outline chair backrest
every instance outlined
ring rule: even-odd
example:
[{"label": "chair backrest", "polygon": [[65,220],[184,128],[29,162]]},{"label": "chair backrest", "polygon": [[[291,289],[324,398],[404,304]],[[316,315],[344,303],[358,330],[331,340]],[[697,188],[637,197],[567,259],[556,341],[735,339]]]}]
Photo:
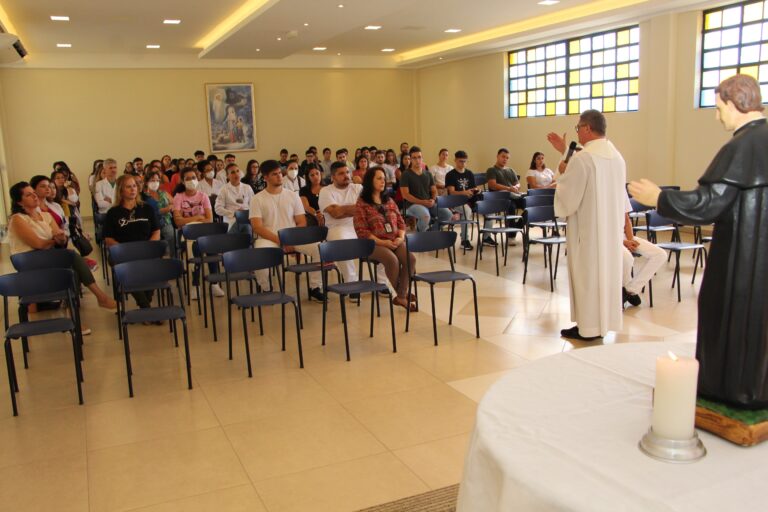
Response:
[{"label": "chair backrest", "polygon": [[646,224],[650,227],[675,226],[675,222],[661,215],[655,210],[651,210],[646,212]]},{"label": "chair backrest", "polygon": [[59,268],[48,268],[29,271],[24,271],[0,276],[0,295],[7,297],[19,297],[51,294],[66,291],[70,294],[74,277],[74,273],[71,269]]},{"label": "chair backrest", "polygon": [[478,214],[483,215],[489,215],[493,214],[506,213],[510,207],[511,201],[510,199],[485,199],[481,201],[478,201],[476,205]]},{"label": "chair backrest", "polygon": [[485,173],[474,173],[474,177],[475,185],[479,187],[485,186],[487,183],[487,177]]},{"label": "chair backrest", "polygon": [[406,246],[408,251],[413,252],[427,252],[449,248],[454,246],[457,238],[457,233],[454,231],[430,231],[426,232],[417,232],[406,234]]},{"label": "chair backrest", "polygon": [[223,254],[234,250],[246,248],[250,246],[250,235],[239,233],[228,233],[226,234],[221,234],[201,236],[197,240],[198,247],[203,255]]},{"label": "chair backrest", "polygon": [[296,246],[322,242],[327,238],[328,228],[324,226],[307,226],[301,227],[286,228],[278,230],[278,235],[281,246]]},{"label": "chair backrest", "polygon": [[483,200],[489,200],[506,199],[511,200],[511,192],[507,191],[488,191],[483,193]]},{"label": "chair backrest", "polygon": [[178,279],[183,275],[183,265],[181,261],[176,259],[161,259],[159,260],[140,260],[130,261],[118,264],[113,267],[117,283],[122,287],[146,287]]},{"label": "chair backrest", "polygon": [[531,207],[550,206],[554,204],[554,195],[530,195],[524,198],[524,207],[527,208]]},{"label": "chair backrest", "polygon": [[674,190],[678,191],[680,190],[680,186],[676,186],[676,185],[674,186],[660,186],[658,187],[662,190]]},{"label": "chair backrest", "polygon": [[267,247],[265,248],[247,248],[230,251],[223,254],[223,264],[226,272],[230,273],[249,272],[276,267],[282,264],[283,260],[283,250],[276,247]]},{"label": "chair backrest", "polygon": [[630,203],[633,212],[641,212],[648,211],[653,209],[653,207],[647,206],[640,203],[634,199],[630,197]]},{"label": "chair backrest", "polygon": [[325,241],[319,245],[320,258],[322,263],[363,259],[369,257],[373,252],[375,248],[375,241],[368,239],[347,239],[343,240]]},{"label": "chair backrest", "polygon": [[443,196],[437,196],[437,208],[457,208],[462,206],[468,203],[470,197],[463,195],[447,195]]},{"label": "chair backrest", "polygon": [[53,249],[48,250],[35,250],[11,255],[11,261],[14,268],[18,271],[29,271],[48,268],[72,268],[75,253],[71,250]]},{"label": "chair backrest", "polygon": [[533,222],[544,222],[556,220],[554,209],[553,205],[548,205],[544,206],[536,206],[526,207],[524,211],[524,218],[527,225]]},{"label": "chair backrest", "polygon": [[196,240],[202,236],[218,234],[224,234],[228,231],[229,227],[226,223],[195,223],[193,224],[188,224],[182,227],[182,233],[185,239],[190,240]]},{"label": "chair backrest", "polygon": [[167,249],[167,244],[164,240],[149,241],[139,241],[122,243],[109,247],[109,260],[112,265],[116,265],[130,261],[157,259],[163,258]]},{"label": "chair backrest", "polygon": [[532,196],[554,196],[556,192],[556,189],[553,189],[547,188],[545,189],[528,189],[527,193],[529,197]]},{"label": "chair backrest", "polygon": [[249,210],[238,210],[235,212],[235,216],[236,222],[237,224],[250,225]]}]

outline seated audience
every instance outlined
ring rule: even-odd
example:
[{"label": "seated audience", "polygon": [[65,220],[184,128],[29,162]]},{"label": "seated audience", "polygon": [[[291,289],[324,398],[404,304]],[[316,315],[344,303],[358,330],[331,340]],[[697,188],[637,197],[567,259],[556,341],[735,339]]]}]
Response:
[{"label": "seated audience", "polygon": [[322,178],[324,182],[328,179],[330,179],[331,171],[331,166],[333,162],[331,159],[331,148],[325,147],[322,152],[324,158],[319,162],[322,172]]},{"label": "seated audience", "polygon": [[[666,262],[667,254],[663,249],[644,239],[634,236],[631,220],[627,212],[633,211],[627,195],[625,208],[626,208],[624,228],[625,239],[623,241],[623,256],[622,303],[628,302],[634,306],[639,306],[641,302],[639,294],[659,269]],[[640,256],[635,259],[635,254]],[[633,277],[633,266],[635,270]]]},{"label": "seated audience", "polygon": [[117,163],[113,158],[108,158],[103,161],[103,172],[104,178],[95,183],[94,188],[93,195],[98,211],[94,213],[94,220],[97,226],[101,224],[107,212],[114,204],[114,199],[117,176]]},{"label": "seated audience", "polygon": [[69,220],[61,206],[53,201],[55,194],[55,188],[47,176],[37,175],[30,180],[30,184],[38,197],[40,210],[49,214],[53,218],[59,229],[60,229],[69,236]]},{"label": "seated audience", "polygon": [[429,170],[433,177],[439,194],[441,195],[445,194],[445,181],[447,173],[454,169],[451,165],[447,163],[448,155],[448,150],[444,148],[439,151],[437,163],[429,167]]},{"label": "seated audience", "polygon": [[[306,226],[306,219],[303,206],[298,194],[283,187],[283,177],[279,162],[274,160],[267,160],[262,163],[260,170],[268,187],[251,198],[249,217],[254,234],[259,237],[255,243],[255,247],[279,247],[280,243],[277,231],[285,228]],[[317,301],[323,302],[322,279],[320,272],[311,272],[309,276],[310,280],[310,296]],[[311,244],[294,247],[283,247],[287,253],[296,251],[319,261],[319,250],[317,244]],[[257,280],[261,288],[265,290],[269,289],[269,270],[257,271]]]},{"label": "seated audience", "polygon": [[[422,164],[422,154],[419,147],[413,146],[410,150],[410,167],[402,175],[400,181],[400,188],[402,196],[406,203],[406,214],[417,219],[416,231],[427,231],[433,218],[437,217],[441,221],[449,220],[452,216],[450,210],[443,208],[438,209],[436,205],[437,189],[432,174],[425,170]],[[435,221],[431,228],[436,231],[439,226]]]},{"label": "seated audience", "polygon": [[201,160],[191,167],[193,169],[197,169],[200,179],[198,186],[198,190],[207,195],[213,203],[223,184],[216,179],[212,164],[206,160]]},{"label": "seated audience", "polygon": [[259,170],[259,164],[258,160],[253,159],[248,161],[246,168],[245,175],[242,182],[250,186],[254,194],[258,193],[266,187]]},{"label": "seated audience", "polygon": [[[475,185],[474,173],[465,167],[468,159],[466,152],[460,150],[455,153],[455,161],[456,167],[447,173],[445,178],[446,190],[449,195],[463,195],[468,197],[470,202],[463,206],[462,216],[467,220],[471,217],[471,208],[475,204],[480,193],[480,187]],[[474,249],[468,238],[468,225],[461,225],[461,247],[468,250]]]},{"label": "seated audience", "polygon": [[352,183],[357,184],[362,184],[364,176],[367,171],[369,166],[369,162],[368,157],[363,154],[356,158],[355,165],[355,169],[352,173]]},{"label": "seated audience", "polygon": [[[344,163],[337,162],[332,165],[332,183],[321,190],[319,200],[319,209],[326,215],[325,222],[329,229],[327,240],[340,240],[357,238],[353,218],[357,209],[357,201],[362,189],[362,185],[351,183],[349,170]],[[358,279],[354,260],[336,263],[347,283]]]},{"label": "seated audience", "polygon": [[299,164],[294,160],[290,160],[287,166],[285,174],[285,179],[283,181],[282,187],[287,190],[295,192],[297,196],[301,189],[306,185],[306,181],[303,177],[299,176]]},{"label": "seated audience", "polygon": [[[508,213],[515,214],[517,210],[524,207],[523,199],[520,193],[520,185],[518,177],[515,171],[506,166],[509,159],[509,151],[505,148],[501,148],[497,153],[496,163],[486,171],[487,183],[489,191],[507,191],[511,193],[512,199]],[[522,220],[507,221],[507,226],[514,227],[522,227]],[[483,243],[487,245],[497,245],[492,237],[488,236],[484,239]],[[515,243],[511,240],[516,238],[516,233],[512,233],[510,243]]]},{"label": "seated audience", "polygon": [[540,152],[535,152],[532,158],[530,166],[526,177],[528,189],[533,189],[556,188],[557,185],[554,173],[551,169],[547,168],[544,162],[544,154]]},{"label": "seated audience", "polygon": [[322,187],[321,180],[321,172],[316,164],[312,163],[307,165],[308,181],[307,185],[302,188],[299,193],[306,215],[307,225],[314,226],[321,225],[325,225],[325,219],[323,214],[320,209],[319,203],[319,199]]},{"label": "seated audience", "polygon": [[215,210],[216,214],[223,218],[230,228],[230,232],[238,232],[239,230],[235,216],[235,212],[241,210],[248,210],[250,201],[254,194],[250,186],[241,182],[241,172],[236,163],[229,163],[226,168],[229,180],[227,184],[220,189],[215,202]]},{"label": "seated audience", "polygon": [[397,180],[396,171],[399,165],[397,157],[393,149],[388,149],[385,154],[385,159],[381,166],[385,171],[388,190],[393,188]]},{"label": "seated audience", "polygon": [[151,206],[154,210],[157,216],[161,233],[161,239],[167,242],[172,257],[176,257],[176,242],[175,231],[172,219],[172,199],[170,195],[160,188],[162,180],[161,175],[158,171],[151,171],[146,174],[146,180],[142,195],[142,200]]},{"label": "seated audience", "polygon": [[405,249],[405,223],[396,204],[386,193],[386,181],[385,172],[380,168],[369,169],[365,175],[353,220],[354,229],[359,238],[375,240],[376,246],[371,258],[384,266],[387,277],[396,292],[395,304],[414,311],[416,306],[408,293],[409,278],[408,269],[409,262],[411,273],[415,273],[415,257]]}]

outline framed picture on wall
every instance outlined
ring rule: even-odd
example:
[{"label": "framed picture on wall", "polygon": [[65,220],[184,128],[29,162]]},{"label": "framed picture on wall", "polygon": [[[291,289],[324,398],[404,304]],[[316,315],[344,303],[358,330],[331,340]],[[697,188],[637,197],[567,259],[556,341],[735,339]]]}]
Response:
[{"label": "framed picture on wall", "polygon": [[212,152],[223,151],[229,152],[246,151],[252,151],[257,149],[255,126],[255,118],[253,84],[205,84],[210,146]]}]

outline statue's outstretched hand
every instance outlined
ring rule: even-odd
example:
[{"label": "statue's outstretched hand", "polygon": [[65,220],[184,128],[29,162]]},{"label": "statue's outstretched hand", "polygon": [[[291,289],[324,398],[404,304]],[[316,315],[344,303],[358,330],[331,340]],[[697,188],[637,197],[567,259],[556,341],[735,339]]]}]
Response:
[{"label": "statue's outstretched hand", "polygon": [[628,191],[632,198],[641,203],[647,206],[656,207],[661,190],[656,184],[646,179],[640,179],[642,180],[629,182]]}]

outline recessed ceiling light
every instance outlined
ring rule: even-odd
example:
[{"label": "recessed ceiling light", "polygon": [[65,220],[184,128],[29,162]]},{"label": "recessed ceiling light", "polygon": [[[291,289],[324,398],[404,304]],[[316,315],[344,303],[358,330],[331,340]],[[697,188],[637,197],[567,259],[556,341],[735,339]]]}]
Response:
[{"label": "recessed ceiling light", "polygon": [[393,52],[396,50],[393,48],[385,48],[380,51],[384,52]]},{"label": "recessed ceiling light", "polygon": [[164,19],[163,22],[163,24],[172,25],[177,25],[181,23],[181,20],[179,19]]},{"label": "recessed ceiling light", "polygon": [[71,48],[72,46],[72,44],[68,43],[57,43],[56,47],[57,46],[59,48]]},{"label": "recessed ceiling light", "polygon": [[444,31],[446,33],[457,33],[461,32],[462,29],[453,28],[449,28]]},{"label": "recessed ceiling light", "polygon": [[369,25],[364,27],[365,30],[378,30],[382,28],[382,26],[376,25]]},{"label": "recessed ceiling light", "polygon": [[306,27],[310,26],[309,25],[309,23],[304,23],[303,25]]},{"label": "recessed ceiling light", "polygon": [[260,52],[261,51],[260,48],[256,48],[255,50],[256,52]]},{"label": "recessed ceiling light", "polygon": [[443,60],[443,57],[439,57],[438,60]]},{"label": "recessed ceiling light", "polygon": [[547,6],[549,6],[554,5],[559,3],[559,0],[543,0],[538,2],[538,5]]},{"label": "recessed ceiling light", "polygon": [[70,21],[70,20],[69,16],[61,16],[51,15],[50,18],[53,21]]},{"label": "recessed ceiling light", "polygon": [[315,47],[314,46],[313,51],[324,51],[328,48],[326,47]]},{"label": "recessed ceiling light", "polygon": [[160,47],[160,45],[154,44],[149,44],[145,46],[147,47],[145,48],[150,49],[159,49]]},{"label": "recessed ceiling light", "polygon": [[337,53],[337,56],[341,56],[342,55],[339,51],[339,53]]},{"label": "recessed ceiling light", "polygon": [[340,8],[344,8],[344,4],[338,4],[337,7]]},{"label": "recessed ceiling light", "polygon": [[282,38],[281,37],[277,37],[276,40],[278,41],[282,41]]}]

